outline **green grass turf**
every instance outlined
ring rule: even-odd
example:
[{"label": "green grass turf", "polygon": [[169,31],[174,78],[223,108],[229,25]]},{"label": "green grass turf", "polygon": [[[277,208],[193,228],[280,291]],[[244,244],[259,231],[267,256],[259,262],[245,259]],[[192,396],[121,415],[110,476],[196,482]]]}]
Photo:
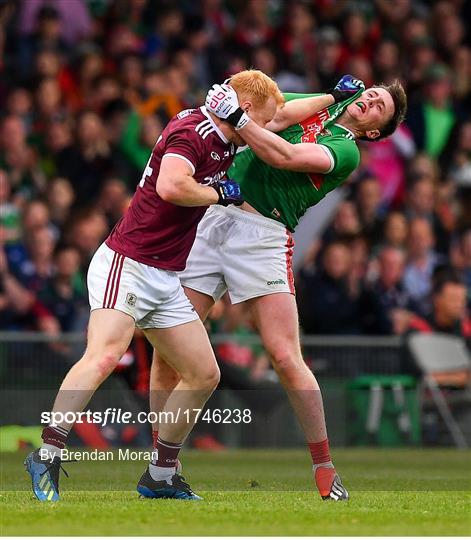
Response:
[{"label": "green grass turf", "polygon": [[213,454],[185,450],[183,456],[185,473],[195,490],[205,498],[202,502],[139,499],[134,487],[146,464],[138,461],[79,462],[64,465],[70,474],[69,480],[61,476],[62,500],[58,503],[39,503],[29,490],[29,478],[23,469],[24,454],[0,454],[0,535],[150,535],[459,535],[471,535],[471,453],[451,450],[387,450],[347,449],[334,451],[337,468],[351,494],[349,503],[323,502],[313,489],[309,457],[301,450],[274,450],[230,451]]}]

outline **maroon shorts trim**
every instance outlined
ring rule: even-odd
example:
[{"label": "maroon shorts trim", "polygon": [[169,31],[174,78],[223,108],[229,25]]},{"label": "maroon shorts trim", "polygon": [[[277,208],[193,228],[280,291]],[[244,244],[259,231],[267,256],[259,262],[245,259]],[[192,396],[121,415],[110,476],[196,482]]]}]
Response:
[{"label": "maroon shorts trim", "polygon": [[104,298],[103,304],[103,308],[113,308],[115,307],[118,294],[121,275],[125,257],[115,252],[108,276],[106,288]]}]

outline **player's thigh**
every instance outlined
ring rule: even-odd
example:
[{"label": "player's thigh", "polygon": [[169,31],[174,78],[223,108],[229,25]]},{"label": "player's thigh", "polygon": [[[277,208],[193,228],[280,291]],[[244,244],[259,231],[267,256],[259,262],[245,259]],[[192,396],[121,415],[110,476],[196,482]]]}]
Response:
[{"label": "player's thigh", "polygon": [[225,246],[223,258],[223,273],[232,303],[238,303],[258,297],[281,292],[294,293],[294,286],[291,262],[292,250],[290,236],[283,227],[266,222],[273,220],[239,211],[238,215],[235,211],[233,217],[234,225],[230,232]]},{"label": "player's thigh", "polygon": [[[179,382],[180,378],[179,374],[161,357],[154,348],[151,375],[151,384],[153,388],[171,389]],[[184,287],[184,291],[202,321],[205,320],[211,308],[214,304],[214,301],[212,297],[202,293]]]},{"label": "player's thigh", "polygon": [[204,323],[207,317],[209,312],[213,306],[215,302],[214,298],[209,295],[192,289],[184,286],[183,288],[186,295],[187,296],[199,317]]},{"label": "player's thigh", "polygon": [[86,356],[94,356],[103,354],[105,352],[120,357],[124,354],[129,346],[135,330],[135,321],[129,314],[113,309],[94,309],[91,313],[88,327]]},{"label": "player's thigh", "polygon": [[291,356],[301,358],[301,352],[299,338],[299,327],[297,307],[294,294],[286,293],[274,293],[249,300],[249,304],[255,320],[256,325],[264,345],[268,353],[274,358],[288,354]]},{"label": "player's thigh", "polygon": [[[178,273],[180,279],[182,284],[192,290],[206,295],[210,297],[215,301],[221,298],[225,293],[227,289],[222,272],[222,257],[221,246],[223,245],[228,221],[226,216],[211,208],[206,213],[203,219],[199,224],[197,233],[194,243],[187,261],[185,270]],[[198,311],[196,304],[195,307]]]},{"label": "player's thigh", "polygon": [[203,385],[217,383],[219,376],[219,369],[207,333],[201,320],[197,319],[183,324],[166,328],[148,328],[144,330],[147,337],[159,356],[164,359],[166,363],[179,373],[183,379],[198,381]]}]

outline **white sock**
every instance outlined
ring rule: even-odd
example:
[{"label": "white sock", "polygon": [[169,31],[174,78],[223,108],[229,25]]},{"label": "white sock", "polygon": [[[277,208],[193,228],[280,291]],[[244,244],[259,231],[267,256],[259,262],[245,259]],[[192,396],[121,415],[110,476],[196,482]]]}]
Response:
[{"label": "white sock", "polygon": [[315,473],[317,469],[317,468],[321,467],[330,468],[334,468],[332,461],[327,462],[318,464],[313,464],[313,472]]},{"label": "white sock", "polygon": [[174,474],[176,470],[175,467],[160,467],[151,463],[150,462],[148,469],[152,479],[156,481],[160,481],[164,480],[170,484],[171,479]]}]

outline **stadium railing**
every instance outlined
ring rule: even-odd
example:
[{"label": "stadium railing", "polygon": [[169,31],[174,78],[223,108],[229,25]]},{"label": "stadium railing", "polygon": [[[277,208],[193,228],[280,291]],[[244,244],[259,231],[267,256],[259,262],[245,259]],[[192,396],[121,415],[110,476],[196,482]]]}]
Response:
[{"label": "stadium railing", "polygon": [[[2,390],[1,425],[37,423],[38,410],[49,410],[55,393],[68,369],[82,355],[86,342],[84,333],[70,333],[54,336],[33,332],[0,332],[0,386]],[[395,337],[357,336],[302,336],[302,343],[305,360],[319,379],[322,389],[329,430],[333,444],[346,445],[352,443],[351,422],[349,404],[352,398],[347,384],[365,375],[393,376],[408,370],[408,358],[401,340]],[[234,369],[222,367],[222,379],[220,387],[208,404],[209,408],[252,408],[256,420],[250,429],[246,426],[213,426],[213,433],[227,445],[261,446],[303,444],[303,436],[293,417],[290,405],[283,390],[273,377],[267,382],[254,382],[245,377],[234,376]],[[128,381],[121,371],[113,375],[95,396],[94,407],[101,408],[109,405],[134,410],[145,409],[147,400],[145,393],[138,395],[129,386]],[[229,334],[212,334],[211,339],[217,354],[218,346],[229,342],[252,346],[261,345],[258,336],[237,336]],[[150,361],[150,349],[147,353]]]}]

